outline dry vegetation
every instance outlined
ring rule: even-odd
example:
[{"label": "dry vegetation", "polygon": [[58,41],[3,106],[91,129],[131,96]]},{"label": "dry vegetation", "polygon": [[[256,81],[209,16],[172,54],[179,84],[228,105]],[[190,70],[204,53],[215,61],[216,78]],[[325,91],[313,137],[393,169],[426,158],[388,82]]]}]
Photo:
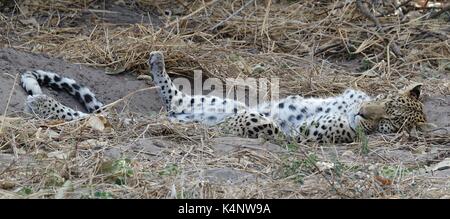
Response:
[{"label": "dry vegetation", "polygon": [[[209,76],[223,79],[229,77],[280,77],[281,94],[329,95],[337,93],[350,86],[359,88],[371,93],[393,91],[413,81],[425,83],[425,96],[450,96],[448,77],[450,69],[450,15],[445,4],[438,8],[416,8],[405,4],[402,14],[393,15],[394,7],[390,1],[338,1],[216,0],[102,1],[86,0],[66,1],[46,0],[0,1],[0,42],[2,46],[63,58],[72,62],[105,69],[113,73],[128,73],[143,74],[147,72],[146,60],[151,50],[162,50],[167,56],[167,66],[170,71],[189,76],[198,68]],[[216,130],[194,125],[173,124],[156,116],[123,113],[113,115],[105,121],[101,116],[90,120],[66,123],[5,117],[0,117],[0,197],[9,198],[450,198],[449,173],[440,174],[445,171],[426,171],[449,156],[450,137],[447,132],[382,135],[369,136],[367,140],[344,145],[277,145],[257,140],[224,137]],[[118,9],[141,15],[129,17],[114,11]],[[266,66],[262,71],[254,71],[252,67],[262,63]]]}]

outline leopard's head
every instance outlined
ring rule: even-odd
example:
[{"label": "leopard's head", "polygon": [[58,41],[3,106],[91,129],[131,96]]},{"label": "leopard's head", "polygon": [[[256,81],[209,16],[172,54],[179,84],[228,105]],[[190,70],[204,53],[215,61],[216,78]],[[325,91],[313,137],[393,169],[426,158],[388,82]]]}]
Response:
[{"label": "leopard's head", "polygon": [[416,83],[402,89],[398,92],[391,93],[377,96],[374,100],[363,103],[360,108],[358,115],[362,117],[359,124],[368,132],[377,131],[381,133],[395,133],[404,130],[409,132],[411,129],[416,128],[419,130],[424,131],[435,127],[435,125],[428,123],[424,111],[424,107],[420,100],[421,90],[422,84]]}]

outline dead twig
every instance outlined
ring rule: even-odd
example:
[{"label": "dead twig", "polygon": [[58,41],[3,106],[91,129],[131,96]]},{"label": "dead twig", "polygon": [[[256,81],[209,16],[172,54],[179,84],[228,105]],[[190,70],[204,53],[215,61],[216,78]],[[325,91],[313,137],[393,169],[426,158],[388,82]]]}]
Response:
[{"label": "dead twig", "polygon": [[219,27],[229,20],[233,17],[237,15],[244,9],[256,0],[251,0],[246,3],[240,8],[233,13],[225,19],[217,24],[210,28],[210,31],[212,31]]},{"label": "dead twig", "polygon": [[356,3],[357,7],[364,16],[370,20],[376,25],[377,29],[376,31],[381,33],[382,34],[381,36],[383,40],[389,46],[394,54],[398,57],[402,57],[403,55],[401,52],[400,48],[396,43],[385,37],[385,33],[379,21],[368,9],[361,0],[357,0]]}]

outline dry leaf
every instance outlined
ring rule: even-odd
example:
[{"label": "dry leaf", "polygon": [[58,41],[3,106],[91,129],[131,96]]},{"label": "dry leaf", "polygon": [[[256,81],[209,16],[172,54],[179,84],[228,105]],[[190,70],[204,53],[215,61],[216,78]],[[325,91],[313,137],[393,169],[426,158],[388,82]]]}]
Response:
[{"label": "dry leaf", "polygon": [[16,183],[12,181],[8,181],[4,180],[5,181],[0,181],[0,188],[2,189],[9,190],[15,187],[16,185]]},{"label": "dry leaf", "polygon": [[393,185],[392,184],[392,180],[385,178],[381,176],[377,175],[378,176],[374,176],[375,180],[381,184],[383,186]]},{"label": "dry leaf", "polygon": [[100,115],[96,115],[90,117],[87,123],[89,127],[102,132],[107,132],[111,131],[112,127],[112,126],[109,122],[105,116]]},{"label": "dry leaf", "polygon": [[60,134],[50,129],[48,129],[45,133],[50,139],[54,139],[59,137],[60,135]]}]

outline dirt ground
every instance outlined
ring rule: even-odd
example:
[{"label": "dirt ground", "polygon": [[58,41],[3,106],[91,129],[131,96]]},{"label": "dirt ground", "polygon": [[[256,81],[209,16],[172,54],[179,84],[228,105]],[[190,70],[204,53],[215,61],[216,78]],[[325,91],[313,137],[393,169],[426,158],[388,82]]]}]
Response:
[{"label": "dirt ground", "polygon": [[[0,112],[7,112],[0,119],[0,198],[443,198],[450,199],[450,84],[449,13],[445,12],[433,19],[427,18],[439,9],[411,10],[405,15],[377,16],[384,32],[379,32],[371,20],[358,7],[357,1],[336,2],[296,1],[257,1],[247,5],[240,1],[174,1],[170,0],[152,1],[56,1],[49,7],[34,1],[22,0],[14,4],[0,0]],[[74,79],[90,88],[103,103],[111,103],[135,91],[153,86],[152,82],[136,79],[149,71],[145,61],[152,49],[165,52],[167,69],[175,76],[192,77],[193,70],[201,70],[208,76],[221,79],[240,76],[280,78],[281,95],[302,94],[308,96],[333,95],[354,86],[371,94],[394,91],[412,82],[423,82],[423,101],[429,122],[436,124],[440,128],[428,133],[399,133],[387,135],[374,134],[354,143],[333,145],[272,143],[226,135],[215,128],[194,124],[177,124],[167,121],[156,90],[141,91],[119,103],[108,118],[95,115],[84,121],[66,123],[33,119],[22,113],[26,96],[15,77],[24,70],[38,69],[49,70]],[[45,93],[74,108],[85,110],[69,95],[45,89]],[[370,6],[370,13],[390,11],[390,7]],[[251,67],[261,63],[267,67],[255,73]],[[105,74],[112,69],[124,71],[116,75]],[[400,54],[392,44],[399,46]],[[424,14],[427,19],[416,18]]]}]

